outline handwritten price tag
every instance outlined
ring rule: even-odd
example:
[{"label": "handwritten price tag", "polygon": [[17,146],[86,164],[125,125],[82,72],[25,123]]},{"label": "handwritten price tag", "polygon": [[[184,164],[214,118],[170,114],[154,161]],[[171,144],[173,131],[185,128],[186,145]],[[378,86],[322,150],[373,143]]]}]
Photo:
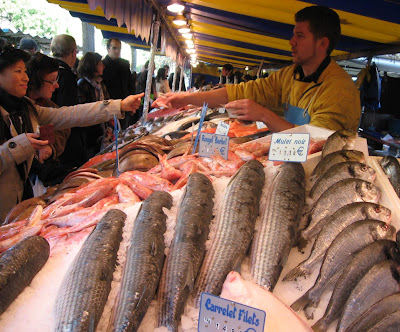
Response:
[{"label": "handwritten price tag", "polygon": [[251,307],[232,301],[227,300],[207,293],[202,293],[201,298],[198,325],[198,331],[205,332],[209,331],[240,332],[263,332],[264,328],[266,315],[264,311]]},{"label": "handwritten price tag", "polygon": [[307,161],[309,143],[310,139],[310,134],[302,134],[294,133],[290,134],[282,133],[276,133],[272,134],[270,150],[269,151],[269,160],[275,161],[292,162],[299,162],[301,163]]},{"label": "handwritten price tag", "polygon": [[199,143],[199,156],[204,157],[211,157],[215,155],[219,155],[226,160],[228,159],[229,141],[229,136],[220,135],[205,133],[201,133]]},{"label": "handwritten price tag", "polygon": [[223,121],[219,121],[215,134],[222,135],[228,135],[229,129],[230,127],[231,126]]}]

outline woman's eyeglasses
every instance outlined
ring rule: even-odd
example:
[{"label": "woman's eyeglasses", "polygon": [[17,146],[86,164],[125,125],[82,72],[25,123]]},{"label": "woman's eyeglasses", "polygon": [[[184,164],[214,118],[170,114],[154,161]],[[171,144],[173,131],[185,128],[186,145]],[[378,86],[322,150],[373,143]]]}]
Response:
[{"label": "woman's eyeglasses", "polygon": [[58,76],[57,79],[55,81],[43,80],[43,81],[53,85],[54,87],[58,82]]}]

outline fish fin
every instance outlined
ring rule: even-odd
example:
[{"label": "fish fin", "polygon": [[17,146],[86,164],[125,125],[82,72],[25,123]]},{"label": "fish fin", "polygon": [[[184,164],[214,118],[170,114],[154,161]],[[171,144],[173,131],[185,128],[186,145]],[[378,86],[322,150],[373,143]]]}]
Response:
[{"label": "fish fin", "polygon": [[300,264],[288,272],[282,280],[283,281],[292,281],[297,279],[298,277],[307,276],[309,275],[308,271]]},{"label": "fish fin", "polygon": [[328,325],[324,318],[324,317],[320,319],[312,326],[313,331],[316,332],[322,332],[327,331]]},{"label": "fish fin", "polygon": [[295,244],[295,245],[299,250],[300,251],[305,248],[306,248],[306,245],[307,247],[309,241],[306,239],[300,234],[297,238],[297,240]]},{"label": "fish fin", "polygon": [[290,307],[295,311],[305,310],[308,306],[310,301],[309,294],[309,292],[306,292],[306,293],[293,303]]},{"label": "fish fin", "polygon": [[188,270],[186,284],[188,286],[190,293],[192,293],[194,288],[195,276],[194,269],[193,271],[193,266],[194,265],[190,264],[189,271]]}]

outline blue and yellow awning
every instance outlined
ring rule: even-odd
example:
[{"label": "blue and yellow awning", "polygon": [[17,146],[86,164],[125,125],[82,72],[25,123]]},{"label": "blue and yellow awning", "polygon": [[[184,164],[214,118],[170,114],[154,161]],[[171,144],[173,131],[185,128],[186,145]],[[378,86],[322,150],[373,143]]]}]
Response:
[{"label": "blue and yellow awning", "polygon": [[[294,20],[294,14],[299,10],[311,4],[311,2],[288,0],[279,1],[273,0],[186,0],[184,13],[193,32],[195,46],[198,60],[216,64],[230,63],[237,67],[257,67],[263,59],[264,63],[281,64],[289,63],[291,59],[289,41],[292,35]],[[339,14],[342,24],[342,37],[332,55],[343,57],[352,53],[356,53],[400,47],[400,5],[399,1],[377,0],[355,0],[351,1],[337,0],[314,0],[312,4],[325,5],[333,9]],[[105,38],[117,36],[122,40],[138,48],[149,48],[149,44],[133,31],[129,31],[125,24],[119,27],[120,19],[112,17],[109,21],[101,7],[91,10],[87,0],[64,1],[60,0],[48,0],[48,2],[56,4],[70,11],[72,15],[101,29]],[[153,0],[145,3],[157,4],[158,8],[164,9],[170,0]],[[180,41],[183,50],[184,42],[176,31],[175,40]],[[173,15],[168,12],[167,20],[172,21]],[[89,0],[93,6],[94,0]]]}]

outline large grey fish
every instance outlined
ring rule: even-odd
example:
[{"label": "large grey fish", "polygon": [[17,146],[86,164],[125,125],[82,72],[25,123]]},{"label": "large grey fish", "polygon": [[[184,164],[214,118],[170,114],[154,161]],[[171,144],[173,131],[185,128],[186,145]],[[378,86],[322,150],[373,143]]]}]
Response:
[{"label": "large grey fish", "polygon": [[189,178],[178,212],[174,237],[163,270],[158,293],[159,314],[158,325],[167,327],[171,331],[177,331],[181,316],[183,313],[185,303],[194,287],[195,280],[205,253],[205,243],[208,236],[210,223],[212,219],[214,190],[211,182],[206,176],[200,173],[193,173]]},{"label": "large grey fish", "polygon": [[365,158],[364,154],[360,151],[354,150],[340,150],[327,155],[321,159],[314,169],[311,174],[311,180],[315,182],[319,177],[335,164],[346,161],[356,161],[360,162],[365,163]]},{"label": "large grey fish", "polygon": [[349,295],[353,289],[362,278],[368,271],[373,266],[385,260],[393,258],[396,254],[397,247],[396,242],[389,240],[378,240],[368,245],[355,255],[353,259],[343,271],[336,284],[328,305],[322,318],[316,322],[312,328],[316,332],[322,332],[326,331],[331,323],[339,317]]},{"label": "large grey fish", "polygon": [[30,283],[34,277],[42,268],[49,258],[50,251],[50,247],[48,243],[43,237],[37,236],[32,236],[24,239],[0,255],[0,316],[7,308]]},{"label": "large grey fish", "polygon": [[383,319],[367,331],[370,332],[399,332],[400,326],[400,310],[397,311],[392,313],[383,318]]},{"label": "large grey fish", "polygon": [[399,280],[400,282],[399,269],[398,264],[391,260],[387,260],[373,266],[358,283],[349,296],[345,304],[337,326],[337,332],[341,332],[345,331],[367,310],[374,304],[386,297],[394,294],[400,292]]},{"label": "large grey fish", "polygon": [[220,294],[224,280],[229,272],[237,267],[242,261],[249,247],[254,230],[255,223],[259,210],[259,203],[265,178],[263,166],[258,160],[251,160],[242,166],[231,179],[225,190],[223,198],[218,209],[216,220],[216,230],[215,235],[212,240],[211,247],[207,251],[195,283],[194,295],[197,305],[202,291],[216,295]]},{"label": "large grey fish", "polygon": [[167,217],[163,210],[164,207],[170,209],[172,206],[172,196],[166,192],[156,191],[144,200],[136,218],[130,240],[130,245],[126,257],[126,262],[124,267],[120,290],[118,295],[114,318],[112,331],[136,331],[138,328],[149,306],[155,295],[158,285],[164,261],[164,252],[165,248],[164,239],[164,234],[166,230],[166,221]]},{"label": "large grey fish", "polygon": [[366,202],[357,202],[346,205],[327,218],[313,245],[309,257],[287,273],[283,280],[293,280],[300,276],[309,275],[314,267],[321,262],[327,249],[341,231],[354,222],[361,220],[370,219],[379,220],[388,223],[391,218],[391,212],[389,209],[377,204]]},{"label": "large grey fish", "polygon": [[390,155],[386,155],[388,156],[385,156],[381,159],[380,164],[384,172],[388,178],[394,189],[398,197],[400,197],[400,164],[397,158],[394,157]]},{"label": "large grey fish", "polygon": [[56,324],[55,331],[65,332],[66,331],[95,331],[111,288],[112,276],[116,264],[118,248],[122,239],[122,231],[126,217],[126,214],[120,210],[112,209],[103,216],[87,239],[65,275],[57,295],[55,310],[56,318]]},{"label": "large grey fish", "polygon": [[321,195],[330,187],[334,184],[341,180],[348,178],[357,178],[365,180],[370,182],[374,182],[376,175],[375,170],[371,167],[365,164],[353,161],[349,161],[347,162],[342,162],[334,165],[327,170],[315,183],[311,189],[309,195],[314,201],[318,200]]},{"label": "large grey fish", "polygon": [[356,202],[367,202],[378,203],[381,193],[380,188],[369,182],[361,179],[353,178],[340,180],[325,191],[314,205],[308,215],[308,226],[300,232],[300,239],[309,240],[316,235],[320,231],[327,220],[327,217],[331,215],[345,205]]},{"label": "large grey fish", "polygon": [[362,249],[369,244],[377,240],[384,239],[390,239],[394,237],[395,231],[394,227],[383,222],[374,220],[362,220],[354,223],[345,228],[335,239],[329,247],[324,257],[318,277],[313,287],[309,289],[306,293],[291,305],[292,309],[296,311],[312,306],[317,306],[321,296],[326,289],[335,283],[339,274],[351,261],[355,253]]},{"label": "large grey fish", "polygon": [[324,145],[322,149],[322,158],[329,154],[337,151],[344,150],[352,150],[354,147],[358,136],[357,132],[346,129],[342,129],[344,130],[339,130],[330,135]]},{"label": "large grey fish", "polygon": [[[371,308],[366,311],[347,329],[347,332],[354,332],[367,331],[378,323],[386,317],[392,313],[400,311],[400,292],[392,295],[388,296],[374,304]],[[381,331],[386,331],[385,329]]]},{"label": "large grey fish", "polygon": [[277,174],[273,180],[266,196],[266,202],[261,215],[261,223],[259,229],[255,231],[255,236],[253,240],[250,258],[251,262],[251,273],[254,281],[262,287],[272,291],[279,277],[291,249],[298,227],[305,200],[305,173],[302,165],[298,163],[286,163],[281,165]]}]

